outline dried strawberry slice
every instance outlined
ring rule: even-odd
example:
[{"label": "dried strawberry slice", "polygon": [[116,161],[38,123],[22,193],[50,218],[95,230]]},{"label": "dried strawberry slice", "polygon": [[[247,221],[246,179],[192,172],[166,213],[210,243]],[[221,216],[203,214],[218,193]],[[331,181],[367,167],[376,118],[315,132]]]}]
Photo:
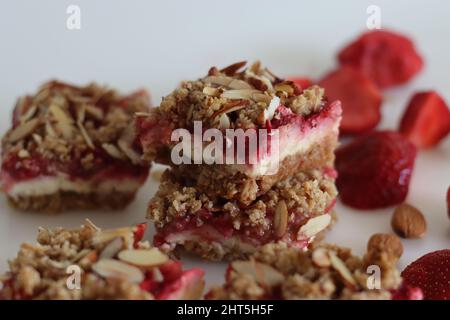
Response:
[{"label": "dried strawberry slice", "polygon": [[400,132],[406,136],[410,141],[420,148],[424,148],[431,147],[439,143],[450,131],[450,110],[440,95],[434,91],[428,91],[426,92],[420,92],[415,94],[410,101],[402,118],[400,124]]},{"label": "dried strawberry slice", "polygon": [[404,83],[408,81],[422,69],[423,65],[423,61],[421,57],[417,52],[412,41],[408,38],[399,34],[384,30],[375,30],[363,34],[355,41],[351,43],[340,51],[338,55],[338,59],[342,65],[350,66],[362,72],[373,81],[381,88],[384,88]]},{"label": "dried strawberry slice", "polygon": [[392,131],[381,131],[370,133],[360,137],[336,151],[336,168],[338,172],[338,177],[336,182],[342,201],[349,206],[362,209],[369,209],[385,207],[403,202],[408,192],[410,179],[413,170],[416,153],[416,148],[399,133]]},{"label": "dried strawberry slice", "polygon": [[338,100],[342,101],[343,117],[340,128],[342,133],[355,134],[364,132],[374,128],[379,122],[381,118],[380,108],[382,101],[382,97],[376,85],[361,73],[349,67],[343,67],[326,75],[318,84],[325,88],[325,94],[330,101]]}]

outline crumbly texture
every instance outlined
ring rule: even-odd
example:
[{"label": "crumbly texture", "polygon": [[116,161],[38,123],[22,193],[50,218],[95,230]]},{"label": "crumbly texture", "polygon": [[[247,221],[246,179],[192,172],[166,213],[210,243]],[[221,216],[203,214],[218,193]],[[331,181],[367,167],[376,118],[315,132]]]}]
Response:
[{"label": "crumbly texture", "polygon": [[99,86],[94,83],[84,87],[79,87],[55,81],[50,81],[42,86],[34,96],[26,96],[19,99],[14,110],[13,119],[13,126],[6,134],[2,140],[2,148],[3,156],[17,155],[19,160],[38,155],[48,160],[52,160],[62,163],[68,163],[76,159],[83,170],[90,170],[99,165],[96,161],[95,153],[96,149],[102,150],[115,159],[125,160],[130,154],[129,150],[124,150],[118,142],[121,138],[130,144],[128,128],[136,112],[143,112],[148,111],[150,104],[148,94],[143,90],[127,96],[121,96],[114,90]]},{"label": "crumbly texture", "polygon": [[[16,258],[9,262],[9,272],[2,277],[3,287],[0,291],[0,299],[36,299],[41,300],[66,299],[70,300],[89,299],[122,299],[147,300],[155,298],[151,292],[144,289],[136,279],[147,279],[149,273],[155,275],[159,266],[170,260],[161,253],[150,247],[149,243],[140,241],[139,226],[105,230],[101,230],[89,221],[84,225],[77,229],[70,230],[62,228],[50,229],[39,228],[36,245],[24,243],[21,247]],[[156,255],[160,262],[148,267],[141,268],[120,256],[121,251],[133,252],[144,251],[148,254]],[[76,289],[70,289],[68,283],[73,283],[69,277],[74,272],[66,273],[68,266],[76,266],[81,269],[80,288]],[[163,278],[157,280],[160,284],[154,283],[160,286],[165,284]]]},{"label": "crumbly texture", "polygon": [[[163,175],[159,190],[149,203],[148,218],[154,221],[157,229],[156,237],[166,234],[167,230],[176,226],[180,220],[186,220],[195,221],[196,228],[208,225],[221,228],[225,227],[222,222],[220,226],[214,225],[209,215],[204,216],[205,212],[209,212],[217,219],[226,219],[228,225],[237,235],[220,241],[212,240],[204,241],[184,240],[174,243],[170,243],[168,247],[164,244],[160,247],[168,252],[181,247],[197,254],[209,260],[215,260],[230,259],[248,256],[261,241],[285,241],[289,242],[298,240],[298,234],[302,226],[312,219],[330,211],[337,193],[334,183],[334,178],[326,175],[319,170],[314,170],[298,173],[275,184],[273,188],[247,206],[241,206],[238,202],[221,199],[212,199],[199,191],[186,180],[181,180],[173,175],[173,171],[167,170]],[[286,206],[285,219],[285,226],[277,236],[277,218],[280,202]],[[243,242],[238,233],[252,232],[253,236]],[[306,245],[321,234],[310,235],[304,239]]]},{"label": "crumbly texture", "polygon": [[235,200],[244,205],[248,205],[258,197],[269,191],[277,182],[302,171],[306,171],[317,168],[332,168],[334,164],[334,151],[338,143],[336,134],[331,134],[324,138],[321,142],[314,146],[308,151],[299,155],[295,155],[289,156],[280,162],[278,170],[276,174],[250,177],[240,172],[228,172],[229,166],[221,164],[203,165],[181,165],[173,167],[174,174],[180,177],[184,177],[191,180],[195,186],[197,190],[206,194],[212,199],[224,198],[228,200]]},{"label": "crumbly texture", "polygon": [[[188,252],[192,253],[210,261],[231,261],[239,259],[247,259],[259,249],[259,246],[255,246],[249,244],[243,247],[242,243],[238,243],[239,239],[235,239],[235,241],[232,240],[225,244],[214,241],[186,241],[183,245],[183,249]],[[310,244],[316,243],[320,243],[323,239],[328,231],[332,228],[337,219],[335,212],[331,212],[332,221],[328,227],[314,236],[311,240]],[[287,244],[281,241],[279,243]]]},{"label": "crumbly texture", "polygon": [[179,128],[192,128],[193,120],[201,121],[205,127],[216,128],[253,128],[265,125],[264,112],[274,97],[279,97],[282,104],[291,109],[294,113],[305,116],[320,110],[324,104],[323,98],[324,92],[322,88],[315,86],[308,88],[299,88],[291,81],[280,79],[258,62],[245,69],[246,62],[239,62],[220,70],[215,67],[211,68],[206,76],[194,81],[186,81],[181,83],[180,87],[167,96],[163,98],[159,108],[160,114],[164,119],[168,119]]},{"label": "crumbly texture", "polygon": [[[265,245],[248,260],[232,262],[226,275],[226,281],[223,286],[213,288],[206,296],[210,299],[284,299],[288,300],[299,299],[350,299],[354,300],[371,299],[391,299],[391,290],[397,289],[401,283],[400,274],[396,267],[399,258],[382,252],[369,252],[362,258],[352,255],[350,249],[338,247],[334,245],[320,244],[307,251],[287,247],[282,243]],[[370,275],[366,271],[370,265],[380,266],[381,285],[380,289],[369,289]]]},{"label": "crumbly texture", "polygon": [[228,213],[235,218],[236,227],[246,223],[254,225],[263,225],[267,223],[264,218],[267,212],[273,212],[280,201],[285,201],[288,210],[298,215],[320,215],[326,210],[338,194],[334,184],[334,179],[325,175],[319,170],[313,170],[298,173],[275,184],[273,188],[256,200],[250,205],[242,208],[235,202],[231,201],[225,202],[211,199],[205,194],[200,192],[186,180],[182,181],[175,177],[170,170],[166,170],[163,175],[160,186],[156,194],[151,200],[149,204],[147,217],[155,222],[157,227],[161,227],[171,222],[174,218],[197,214],[202,207],[213,212]]},{"label": "crumbly texture", "polygon": [[135,192],[131,193],[118,192],[114,191],[107,193],[90,193],[86,194],[71,192],[59,191],[59,192],[52,194],[40,196],[30,196],[8,197],[8,201],[12,207],[22,210],[31,211],[37,211],[51,213],[58,213],[67,210],[82,210],[101,209],[120,210],[126,207],[135,198]]}]

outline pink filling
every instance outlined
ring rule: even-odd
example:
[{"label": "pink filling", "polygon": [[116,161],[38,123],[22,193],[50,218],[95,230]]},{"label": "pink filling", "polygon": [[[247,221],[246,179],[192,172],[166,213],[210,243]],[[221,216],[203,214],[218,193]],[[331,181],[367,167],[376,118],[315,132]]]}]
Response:
[{"label": "pink filling", "polygon": [[[287,107],[280,105],[277,109],[280,119],[275,118],[270,121],[263,128],[269,132],[274,129],[279,129],[279,147],[281,151],[290,141],[295,140],[301,143],[301,140],[310,135],[314,135],[323,130],[329,130],[340,118],[342,111],[340,101],[336,101],[326,105],[317,113],[305,117],[295,114]],[[171,136],[173,129],[173,124],[166,120],[160,121],[150,117],[149,118],[139,117],[136,124],[138,129],[139,135],[138,139],[140,144],[144,150],[169,149],[174,142],[171,142]],[[246,145],[246,163],[250,164],[250,159],[252,159],[252,164],[258,163],[261,159],[270,157],[271,145],[270,136],[267,142],[267,151],[264,155],[258,146],[253,154],[248,154],[248,145]],[[251,131],[256,129],[247,129]]]},{"label": "pink filling", "polygon": [[[255,226],[241,224],[239,231],[233,227],[232,217],[228,213],[218,212],[212,212],[202,207],[196,214],[176,218],[162,228],[158,229],[154,237],[154,246],[161,246],[165,244],[177,243],[179,240],[179,235],[188,234],[187,239],[198,239],[199,241],[218,242],[219,243],[231,238],[236,237],[242,242],[255,246],[259,246],[280,240],[285,242],[292,246],[303,248],[307,246],[312,239],[299,239],[297,237],[298,231],[309,219],[303,215],[295,215],[295,219],[288,222],[286,233],[281,237],[276,236],[273,224],[274,212],[266,212],[266,218],[271,228],[265,229],[261,225]],[[335,199],[329,205],[324,213],[328,213],[334,208]]]}]

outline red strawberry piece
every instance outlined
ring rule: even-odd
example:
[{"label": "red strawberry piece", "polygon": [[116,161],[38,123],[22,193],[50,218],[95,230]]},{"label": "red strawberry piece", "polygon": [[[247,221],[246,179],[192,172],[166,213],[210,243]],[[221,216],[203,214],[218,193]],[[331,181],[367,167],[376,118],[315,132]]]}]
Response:
[{"label": "red strawberry piece", "polygon": [[450,131],[450,111],[444,100],[435,91],[429,91],[417,93],[412,97],[400,122],[400,132],[406,136],[413,143],[420,148],[424,148],[431,147],[439,143]]},{"label": "red strawberry piece", "polygon": [[447,200],[448,214],[449,219],[450,217],[450,185],[447,192]]},{"label": "red strawberry piece", "polygon": [[363,34],[358,39],[342,49],[338,55],[338,59],[342,65],[347,65],[359,70],[377,84],[380,88],[384,88],[405,83],[409,80],[421,70],[423,66],[423,61],[421,57],[417,52],[412,41],[405,36],[384,30],[375,30]]},{"label": "red strawberry piece", "polygon": [[287,79],[291,81],[292,81],[301,90],[303,90],[311,86],[312,86],[313,83],[311,79],[304,77],[291,77]]},{"label": "red strawberry piece", "polygon": [[147,223],[141,223],[134,226],[134,247],[136,247],[139,241],[140,242],[143,238],[147,227]]},{"label": "red strawberry piece", "polygon": [[401,203],[406,198],[416,155],[416,148],[399,133],[392,131],[377,131],[362,136],[338,149],[336,153],[336,168],[338,172],[337,185],[341,199],[347,205],[361,209],[371,209],[384,207]]},{"label": "red strawberry piece", "polygon": [[379,122],[381,118],[380,108],[382,101],[382,97],[376,85],[361,73],[349,67],[343,67],[326,75],[319,83],[325,90],[325,94],[330,101],[340,100],[342,103],[343,113],[343,117],[340,128],[342,133],[355,134],[364,132],[374,128]]},{"label": "red strawberry piece", "polygon": [[445,250],[434,251],[423,256],[406,267],[402,274],[401,274],[405,282],[409,285],[421,288],[424,294],[425,300],[450,300],[450,249],[443,249]]},{"label": "red strawberry piece", "polygon": [[196,268],[186,271],[175,281],[165,286],[155,297],[156,299],[161,300],[184,300],[199,299],[202,295],[204,287],[204,282],[203,278],[204,274],[204,271],[198,268]]},{"label": "red strawberry piece", "polygon": [[182,274],[182,263],[178,261],[175,261],[171,260],[164,264],[159,267],[159,269],[162,275],[163,275],[164,281],[169,282],[171,282],[179,278]]},{"label": "red strawberry piece", "polygon": [[413,287],[403,282],[399,289],[395,290],[391,292],[392,296],[392,300],[423,300],[424,296],[422,291],[421,289],[417,287]]}]

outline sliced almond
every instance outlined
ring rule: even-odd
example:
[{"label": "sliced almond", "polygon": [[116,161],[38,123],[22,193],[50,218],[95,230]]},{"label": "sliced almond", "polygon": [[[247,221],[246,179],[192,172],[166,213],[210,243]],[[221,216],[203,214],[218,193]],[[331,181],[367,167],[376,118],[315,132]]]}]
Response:
[{"label": "sliced almond", "polygon": [[269,90],[267,89],[269,88],[268,86],[265,82],[258,78],[254,76],[252,76],[248,78],[249,83],[255,88],[258,90],[263,91]]},{"label": "sliced almond", "polygon": [[107,259],[115,257],[124,247],[124,242],[122,237],[115,237],[111,242],[107,244],[103,250],[101,252],[99,258],[102,259]]},{"label": "sliced almond", "polygon": [[277,205],[275,211],[274,219],[274,223],[275,233],[277,237],[281,237],[286,233],[288,221],[288,209],[285,201],[281,200]]},{"label": "sliced almond", "polygon": [[280,91],[285,92],[289,95],[293,95],[294,93],[294,88],[290,85],[286,83],[279,83],[274,86],[274,88],[276,91]]},{"label": "sliced almond", "polygon": [[229,117],[228,118],[227,114],[223,113],[219,118],[219,125],[220,129],[226,129],[230,128],[231,125]]},{"label": "sliced almond", "polygon": [[41,141],[43,141],[41,136],[35,133],[33,133],[32,136],[35,142],[39,145],[43,142]]},{"label": "sliced almond", "polygon": [[330,258],[328,252],[329,251],[324,248],[316,248],[312,253],[312,260],[315,265],[319,267],[329,267],[331,264]]},{"label": "sliced almond", "polygon": [[151,116],[151,113],[147,112],[137,112],[133,114],[137,117],[146,117]]},{"label": "sliced almond", "polygon": [[144,279],[144,274],[140,269],[136,267],[120,261],[112,259],[102,259],[95,263],[92,267],[93,271],[105,278],[109,278],[122,279],[134,283],[141,283]]},{"label": "sliced almond", "polygon": [[332,267],[337,271],[344,283],[346,287],[353,289],[355,289],[357,284],[352,274],[343,261],[332,251],[330,251],[329,254],[330,262]]},{"label": "sliced almond", "polygon": [[121,260],[130,264],[135,265],[141,267],[147,267],[145,268],[151,267],[158,266],[163,264],[170,259],[157,248],[152,248],[147,250],[146,249],[124,250],[118,253],[118,258]]},{"label": "sliced almond", "polygon": [[254,89],[237,89],[233,90],[229,90],[222,93],[221,96],[222,98],[233,99],[252,99],[252,95],[257,93],[261,93],[261,91]]},{"label": "sliced almond", "polygon": [[48,120],[47,122],[46,120],[45,126],[45,130],[47,135],[51,137],[56,137],[57,135],[53,127]]},{"label": "sliced almond", "polygon": [[258,74],[260,70],[261,66],[261,62],[258,60],[256,61],[252,64],[248,70],[256,74]]},{"label": "sliced almond", "polygon": [[103,142],[102,147],[108,154],[114,158],[119,159],[124,159],[124,155],[115,145],[108,143],[104,143]]},{"label": "sliced almond", "polygon": [[86,112],[85,112],[86,110],[85,105],[81,105],[77,110],[77,122],[82,123],[85,121],[85,116]]},{"label": "sliced almond", "polygon": [[8,134],[7,139],[8,142],[16,142],[20,140],[21,140],[34,132],[40,123],[39,119],[36,119],[36,118],[21,124],[15,128]]},{"label": "sliced almond", "polygon": [[257,262],[253,260],[248,261],[236,261],[232,262],[231,267],[236,271],[240,273],[251,275],[260,285],[268,287],[273,287],[281,284],[284,280],[283,274],[278,271],[271,266],[266,264]]},{"label": "sliced almond", "polygon": [[297,237],[299,239],[310,238],[327,228],[331,221],[331,216],[328,214],[325,214],[318,216],[311,219],[307,221],[307,223],[302,226],[299,230]]},{"label": "sliced almond", "polygon": [[83,258],[91,252],[93,250],[87,249],[83,249],[75,255],[71,260],[73,263],[77,262]]},{"label": "sliced almond", "polygon": [[215,96],[215,97],[220,95],[220,90],[216,88],[210,87],[204,87],[202,92],[207,95],[211,96]]},{"label": "sliced almond", "polygon": [[89,148],[94,149],[95,149],[95,147],[92,141],[92,140],[85,129],[82,123],[81,122],[77,122],[77,125],[85,141]]},{"label": "sliced almond", "polygon": [[85,221],[85,226],[86,226],[97,232],[101,230],[100,228],[93,223],[90,219],[86,218]]},{"label": "sliced almond", "polygon": [[253,100],[257,102],[262,102],[268,104],[271,102],[272,98],[272,97],[266,94],[262,93],[256,93],[252,94],[252,100]]},{"label": "sliced almond", "polygon": [[237,111],[244,108],[248,105],[248,100],[241,100],[237,101],[233,101],[229,103],[224,105],[221,109],[215,112],[211,115],[212,120],[213,119],[223,114],[231,113],[232,112]]},{"label": "sliced almond", "polygon": [[54,103],[50,105],[49,110],[50,112],[56,120],[56,125],[62,134],[64,138],[69,139],[73,136],[73,120],[62,110],[58,104]]},{"label": "sliced almond", "polygon": [[26,158],[30,157],[30,153],[25,149],[21,149],[18,153],[19,158]]},{"label": "sliced almond", "polygon": [[229,88],[234,89],[253,89],[252,85],[242,80],[238,79],[233,79],[228,85]]},{"label": "sliced almond", "polygon": [[31,106],[20,118],[20,122],[23,123],[29,120],[34,117],[35,113],[36,115],[37,107],[35,106]]},{"label": "sliced almond", "polygon": [[245,61],[241,61],[232,64],[220,70],[221,73],[225,73],[227,75],[233,75],[239,70],[246,65],[247,62]]},{"label": "sliced almond", "polygon": [[276,109],[279,107],[280,103],[280,98],[276,96],[271,99],[271,100],[268,107],[264,111],[264,117],[265,121],[264,122],[268,120],[272,120],[275,114]]},{"label": "sliced almond", "polygon": [[88,115],[96,119],[97,120],[101,120],[105,117],[104,116],[103,110],[95,106],[91,105],[87,104],[89,105],[85,105],[85,110]]},{"label": "sliced almond", "polygon": [[233,80],[233,78],[225,76],[208,76],[204,78],[203,77],[203,82],[217,85],[222,86],[228,86]]}]

